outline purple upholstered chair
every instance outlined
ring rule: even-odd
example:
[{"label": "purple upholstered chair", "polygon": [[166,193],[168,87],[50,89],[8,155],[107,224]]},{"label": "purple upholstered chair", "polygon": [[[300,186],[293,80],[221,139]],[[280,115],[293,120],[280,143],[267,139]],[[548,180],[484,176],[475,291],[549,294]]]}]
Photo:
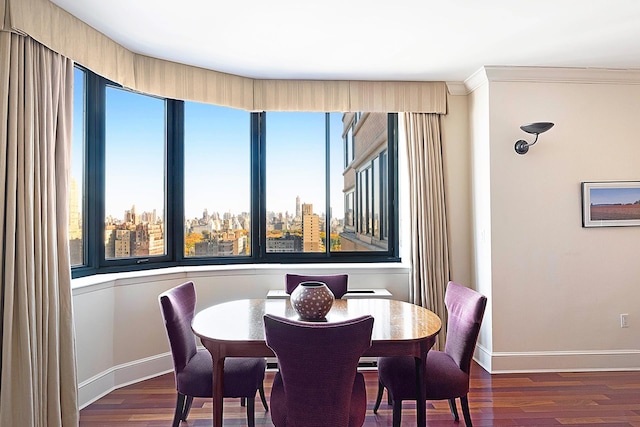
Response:
[{"label": "purple upholstered chair", "polygon": [[334,323],[306,322],[297,321],[266,314],[264,318],[266,343],[274,352],[277,358],[279,371],[275,376],[270,397],[272,422],[277,427],[360,427],[364,424],[366,408],[366,392],[363,374],[357,372],[357,367],[360,357],[371,345],[371,336],[374,318],[370,315]]},{"label": "purple upholstered chair", "polygon": [[[206,349],[197,350],[196,339],[191,329],[191,322],[195,314],[196,294],[193,282],[186,282],[163,293],[158,297],[172,353],[176,386],[178,393],[173,427],[177,427],[181,420],[186,421],[194,397],[212,398],[213,367],[211,355]],[[246,403],[248,426],[254,427],[254,398],[258,389],[266,411],[268,408],[263,387],[266,364],[266,358],[226,358],[224,366],[224,397],[239,397]]]},{"label": "purple upholstered chair", "polygon": [[[475,291],[453,282],[449,282],[445,294],[445,303],[448,313],[447,334],[444,352],[432,350],[428,352],[425,368],[426,381],[424,394],[427,400],[449,400],[450,409],[455,421],[459,420],[455,399],[460,398],[464,419],[467,427],[472,427],[467,396],[469,389],[469,381],[470,367],[486,305],[487,298]],[[415,361],[410,357],[379,357],[378,362],[379,387],[374,412],[379,408],[384,388],[387,388],[389,400],[393,403],[393,426],[400,426],[402,400],[416,400]]]},{"label": "purple upholstered chair", "polygon": [[291,294],[294,289],[302,282],[307,281],[319,281],[325,283],[332,292],[336,299],[340,299],[347,292],[348,274],[320,275],[308,275],[286,274],[286,293]]}]

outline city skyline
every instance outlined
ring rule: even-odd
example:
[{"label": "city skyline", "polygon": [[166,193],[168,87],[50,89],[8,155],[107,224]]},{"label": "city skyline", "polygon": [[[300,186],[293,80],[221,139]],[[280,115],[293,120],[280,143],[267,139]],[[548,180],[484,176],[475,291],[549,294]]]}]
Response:
[{"label": "city skyline", "polygon": [[[134,209],[137,215],[150,215],[154,214],[159,218],[163,217],[163,212],[160,210],[145,210],[139,209],[137,205],[135,204],[124,210],[122,214],[106,214],[104,219],[111,218],[125,222],[128,214]],[[227,214],[235,217],[252,214],[248,211],[236,212],[211,209],[204,207],[201,212],[193,216],[185,216],[185,221],[188,221],[196,219],[203,219],[205,210],[208,216],[212,216],[216,215],[220,218],[224,218]],[[274,211],[266,210],[267,217],[277,217],[280,215],[286,215],[287,217],[292,219],[298,217],[294,209],[283,211]],[[317,212],[314,207],[312,213],[321,217],[325,216],[325,212]],[[301,202],[302,204],[314,206],[313,204]],[[80,212],[79,207],[77,212]]]}]

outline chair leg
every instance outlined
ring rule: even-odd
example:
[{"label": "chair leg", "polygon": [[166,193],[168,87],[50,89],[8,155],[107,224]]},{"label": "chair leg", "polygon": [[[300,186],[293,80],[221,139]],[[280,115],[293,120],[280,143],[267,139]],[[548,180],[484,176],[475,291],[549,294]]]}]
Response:
[{"label": "chair leg", "polygon": [[186,399],[182,413],[181,419],[182,421],[186,421],[186,420],[191,408],[193,400],[193,396],[186,396]]},{"label": "chair leg", "polygon": [[459,417],[456,404],[455,398],[451,398],[450,400],[449,398],[449,405],[451,413],[455,421],[457,422],[459,421]]},{"label": "chair leg", "polygon": [[186,396],[185,395],[178,392],[174,417],[172,424],[172,427],[178,427],[182,418]]},{"label": "chair leg", "polygon": [[246,398],[247,418],[247,426],[250,427],[255,427],[255,397],[253,398]]},{"label": "chair leg", "polygon": [[460,397],[463,415],[465,421],[466,427],[472,427],[472,421],[471,421],[469,408],[468,399],[466,395],[461,397]]},{"label": "chair leg", "polygon": [[397,399],[393,401],[392,414],[392,421],[393,427],[400,427],[401,425],[402,405],[402,401]]},{"label": "chair leg", "polygon": [[258,389],[261,400],[265,411],[269,411],[269,409],[266,398],[263,385],[261,382],[259,389]]},{"label": "chair leg", "polygon": [[247,398],[245,397],[241,397],[240,402],[241,406],[244,407],[246,406],[246,402]]},{"label": "chair leg", "polygon": [[378,410],[381,402],[384,390],[384,386],[380,381],[378,384],[378,388],[376,401],[373,410],[374,413],[377,413]]}]

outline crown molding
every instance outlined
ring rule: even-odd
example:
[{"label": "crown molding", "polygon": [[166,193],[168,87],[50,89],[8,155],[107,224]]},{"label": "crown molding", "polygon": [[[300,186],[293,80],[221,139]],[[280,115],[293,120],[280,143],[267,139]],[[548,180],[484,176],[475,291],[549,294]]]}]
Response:
[{"label": "crown molding", "polygon": [[[447,85],[451,94],[460,95],[469,94],[488,82],[525,82],[548,83],[589,84],[607,84],[640,85],[640,69],[624,69],[561,67],[531,67],[509,66],[483,66],[461,84],[453,85],[448,82]],[[455,87],[455,94],[450,88]]]},{"label": "crown molding", "polygon": [[485,67],[481,67],[463,82],[446,82],[446,83],[450,95],[467,95],[471,93],[484,84],[488,83]]},{"label": "crown molding", "polygon": [[514,67],[492,66],[484,66],[488,81],[523,82],[566,83],[595,84],[640,84],[640,69],[620,69],[598,68],[529,67]]},{"label": "crown molding", "polygon": [[488,78],[486,72],[486,67],[481,67],[464,81],[464,84],[469,94],[480,87],[488,83]]},{"label": "crown molding", "polygon": [[446,82],[448,93],[451,95],[457,96],[462,95],[467,95],[469,92],[466,87],[464,83],[465,82]]}]

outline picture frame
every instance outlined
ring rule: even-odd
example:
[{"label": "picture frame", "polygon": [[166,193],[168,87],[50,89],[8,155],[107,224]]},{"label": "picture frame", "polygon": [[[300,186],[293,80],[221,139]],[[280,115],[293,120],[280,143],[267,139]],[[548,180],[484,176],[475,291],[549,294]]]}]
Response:
[{"label": "picture frame", "polygon": [[640,181],[611,181],[609,182],[582,182],[582,227],[592,227],[640,226]]}]

